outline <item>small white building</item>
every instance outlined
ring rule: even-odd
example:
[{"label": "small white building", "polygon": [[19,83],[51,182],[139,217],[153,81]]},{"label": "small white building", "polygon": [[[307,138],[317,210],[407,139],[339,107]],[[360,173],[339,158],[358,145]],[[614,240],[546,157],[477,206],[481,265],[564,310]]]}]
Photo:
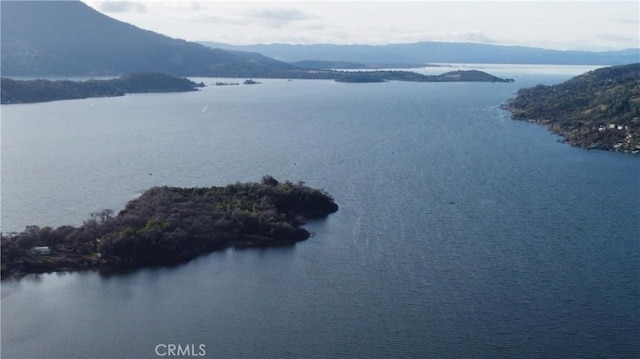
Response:
[{"label": "small white building", "polygon": [[44,246],[40,247],[35,247],[34,250],[35,253],[43,256],[52,254],[51,253],[51,251],[49,247],[47,246]]}]

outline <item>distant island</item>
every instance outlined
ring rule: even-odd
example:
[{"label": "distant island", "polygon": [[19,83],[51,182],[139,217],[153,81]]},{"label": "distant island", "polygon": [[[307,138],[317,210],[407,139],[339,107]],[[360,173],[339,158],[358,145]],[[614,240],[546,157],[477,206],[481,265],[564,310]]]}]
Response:
[{"label": "distant island", "polygon": [[261,183],[237,183],[222,187],[190,188],[166,187],[154,187],[146,191],[138,198],[131,201],[116,216],[111,209],[93,213],[80,227],[62,226],[57,228],[29,226],[21,233],[1,233],[1,275],[3,279],[34,273],[81,270],[97,270],[110,273],[148,266],[169,265],[185,262],[205,253],[230,247],[262,247],[290,245],[310,237],[310,233],[301,227],[307,218],[322,218],[338,210],[338,206],[330,195],[321,190],[311,188],[302,183],[280,182],[270,176],[263,176]]},{"label": "distant island", "polygon": [[371,82],[401,81],[422,82],[505,82],[509,83],[515,81],[512,79],[503,79],[481,71],[475,70],[463,70],[447,72],[439,75],[425,75],[410,71],[399,71],[380,70],[376,71],[335,71],[336,75],[335,81],[340,82],[366,83]]},{"label": "distant island", "polygon": [[503,107],[511,112],[514,119],[532,122],[547,126],[551,132],[562,136],[565,142],[575,146],[590,149],[598,149],[622,152],[640,153],[640,63],[597,69],[575,77],[558,85],[548,86],[540,85],[530,88],[519,90],[516,97],[508,101]]},{"label": "distant island", "polygon": [[[217,81],[216,83],[215,81],[215,86],[235,86],[240,85],[240,83],[238,82],[229,82]],[[246,79],[242,84],[245,85],[252,85],[261,84],[261,82],[256,81],[252,79]]]},{"label": "distant island", "polygon": [[[114,79],[77,81],[65,80],[18,80],[7,78],[0,79],[0,104],[7,104],[31,103],[73,99],[81,99],[95,97],[109,97],[122,96],[128,93],[181,92],[196,91],[200,87],[205,87],[204,83],[196,83],[188,79],[155,72],[153,73],[135,73],[124,75]],[[513,82],[513,79],[502,79],[484,72],[475,70],[449,72],[439,75],[424,75],[409,71],[347,71],[325,70],[309,70],[304,74],[298,73],[296,78],[313,79],[333,79],[339,82],[364,83],[369,82],[403,81],[422,82]],[[241,84],[248,85],[262,84],[253,79],[247,79]],[[240,83],[216,82],[216,86],[237,85]]]},{"label": "distant island", "polygon": [[30,103],[72,99],[80,99],[94,97],[105,97],[122,96],[127,93],[174,92],[196,91],[198,87],[204,87],[202,83],[198,84],[190,80],[161,73],[132,73],[114,79],[77,81],[63,80],[17,80],[3,77],[0,81],[0,104]]}]

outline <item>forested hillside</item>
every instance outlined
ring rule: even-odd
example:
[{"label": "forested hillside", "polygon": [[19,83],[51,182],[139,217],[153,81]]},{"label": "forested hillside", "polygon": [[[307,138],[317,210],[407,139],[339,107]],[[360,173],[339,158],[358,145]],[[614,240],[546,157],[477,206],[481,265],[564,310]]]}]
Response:
[{"label": "forested hillside", "polygon": [[549,126],[550,131],[563,136],[567,143],[585,148],[595,148],[636,153],[640,151],[640,63],[597,69],[571,79],[563,83],[552,86],[539,85],[532,88],[519,90],[516,97],[510,100],[504,107],[511,111],[514,119],[529,121]]},{"label": "forested hillside", "polygon": [[[172,264],[187,261],[199,255],[227,247],[270,246],[289,245],[308,238],[311,234],[301,226],[307,218],[323,217],[338,210],[338,206],[326,192],[308,187],[302,183],[280,182],[270,176],[264,176],[260,183],[237,183],[222,187],[193,188],[155,187],[146,191],[138,198],[131,201],[116,216],[111,209],[94,213],[81,227],[63,226],[57,228],[29,226],[22,233],[2,234],[1,251],[2,277],[18,276],[22,274],[83,269],[119,270],[144,266]],[[33,249],[45,245],[51,252],[49,256],[39,256]]]}]

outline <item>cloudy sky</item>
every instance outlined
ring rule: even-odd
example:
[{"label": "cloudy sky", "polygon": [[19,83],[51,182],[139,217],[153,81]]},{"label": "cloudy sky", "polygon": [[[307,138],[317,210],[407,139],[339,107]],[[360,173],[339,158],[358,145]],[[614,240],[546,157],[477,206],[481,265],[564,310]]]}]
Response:
[{"label": "cloudy sky", "polygon": [[380,44],[413,42],[430,40],[439,41],[472,42],[531,46],[567,50],[610,50],[640,47],[640,4],[636,1],[619,2],[611,1],[422,1],[305,1],[286,2],[264,1],[170,1],[162,0],[140,1],[110,1],[84,0],[88,5],[111,17],[173,37],[194,41],[211,41],[236,44],[279,43],[308,44],[325,43],[350,44]]}]

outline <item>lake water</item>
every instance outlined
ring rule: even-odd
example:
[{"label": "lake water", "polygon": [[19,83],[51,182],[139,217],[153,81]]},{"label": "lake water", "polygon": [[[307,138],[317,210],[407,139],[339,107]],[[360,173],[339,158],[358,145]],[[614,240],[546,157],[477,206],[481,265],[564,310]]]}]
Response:
[{"label": "lake water", "polygon": [[[329,81],[265,80],[258,86],[211,86],[195,93],[147,94],[2,107],[2,231],[18,231],[31,224],[55,226],[82,223],[90,212],[106,208],[118,209],[152,185],[207,186],[258,180],[265,174],[326,189],[340,205],[339,212],[305,226],[316,235],[290,248],[233,250],[212,253],[178,267],[144,269],[127,275],[104,277],[92,272],[39,275],[2,283],[2,358],[158,358],[173,343],[208,358],[634,358],[640,355],[640,156],[578,149],[558,142],[545,128],[512,120],[498,107],[522,87],[557,83],[587,70],[581,67],[495,66],[486,71],[517,80],[513,83],[418,83],[342,84]],[[217,79],[197,79],[211,85]]]}]

